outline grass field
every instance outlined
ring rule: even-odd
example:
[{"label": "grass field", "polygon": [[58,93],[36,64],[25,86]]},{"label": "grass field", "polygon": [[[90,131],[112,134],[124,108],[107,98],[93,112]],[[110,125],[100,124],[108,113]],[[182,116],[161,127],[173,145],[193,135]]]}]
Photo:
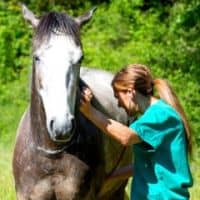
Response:
[{"label": "grass field", "polygon": [[4,147],[0,146],[0,200],[15,200],[14,183],[13,185],[12,168],[11,161],[12,155],[12,150],[7,148],[2,148]]},{"label": "grass field", "polygon": [[[12,147],[3,147],[0,142],[0,200],[15,200],[14,183],[13,184],[12,169],[11,163],[12,157]],[[197,162],[193,161],[191,164],[191,167],[194,179],[194,185],[190,192],[191,192],[191,200],[199,200],[200,198],[200,186],[199,188],[200,182],[200,166]],[[129,195],[130,185],[130,180],[129,183],[127,186],[126,190]]]}]

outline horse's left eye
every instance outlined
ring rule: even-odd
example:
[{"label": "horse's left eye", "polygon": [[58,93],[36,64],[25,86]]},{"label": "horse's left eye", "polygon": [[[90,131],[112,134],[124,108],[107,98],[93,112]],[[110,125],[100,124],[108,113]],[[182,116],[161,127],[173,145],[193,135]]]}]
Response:
[{"label": "horse's left eye", "polygon": [[40,60],[39,56],[36,55],[33,57],[34,61],[39,62]]},{"label": "horse's left eye", "polygon": [[78,61],[78,62],[76,63],[81,64],[82,61],[84,57],[83,54]]}]

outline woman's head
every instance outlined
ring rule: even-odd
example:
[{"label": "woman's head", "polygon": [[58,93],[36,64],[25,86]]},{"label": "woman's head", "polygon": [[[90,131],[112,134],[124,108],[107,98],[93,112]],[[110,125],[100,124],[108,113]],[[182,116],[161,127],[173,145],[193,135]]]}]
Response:
[{"label": "woman's head", "polygon": [[126,67],[120,70],[115,76],[112,82],[112,85],[114,92],[124,91],[129,89],[133,89],[139,92],[143,95],[145,96],[152,95],[153,89],[153,81],[151,73],[148,67],[144,65],[138,64],[131,64]]},{"label": "woman's head", "polygon": [[[141,102],[141,96],[144,97],[148,97],[152,95],[153,89],[153,81],[149,68],[143,65],[139,64],[131,64],[126,67],[120,70],[115,76],[112,82],[112,86],[114,91],[115,96],[118,100],[118,105],[124,108],[129,115],[133,115],[137,113],[142,111],[139,105],[139,102]],[[144,98],[142,98],[143,102]]]}]

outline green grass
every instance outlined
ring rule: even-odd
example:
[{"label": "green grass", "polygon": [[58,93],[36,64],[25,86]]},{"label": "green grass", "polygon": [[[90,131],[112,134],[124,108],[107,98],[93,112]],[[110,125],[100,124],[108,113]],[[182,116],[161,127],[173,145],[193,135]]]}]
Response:
[{"label": "green grass", "polygon": [[[15,195],[13,178],[12,173],[12,167],[11,163],[12,157],[12,151],[13,147],[4,147],[6,146],[0,143],[0,200],[15,200]],[[199,200],[200,192],[200,186],[199,188],[200,182],[200,166],[198,162],[196,161],[192,161],[191,164],[191,168],[194,180],[194,185],[190,191],[191,195],[191,200]],[[126,190],[127,194],[130,194],[130,188],[131,180],[130,180],[127,186]]]},{"label": "green grass", "polygon": [[[194,185],[191,189],[190,191],[191,195],[191,200],[199,200],[200,198],[200,186],[199,188],[200,182],[200,164],[199,160],[197,161],[198,160],[194,161],[191,164],[191,169],[194,181]],[[196,158],[199,159],[199,157]]]},{"label": "green grass", "polygon": [[0,144],[0,200],[13,200],[15,199],[14,184],[12,174],[12,166],[11,164],[12,152],[11,148],[7,149],[7,148]]}]

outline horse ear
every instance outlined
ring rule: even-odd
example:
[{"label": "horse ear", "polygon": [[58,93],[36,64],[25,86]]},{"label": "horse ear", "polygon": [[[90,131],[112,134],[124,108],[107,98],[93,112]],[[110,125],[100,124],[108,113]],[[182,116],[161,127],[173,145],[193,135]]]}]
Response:
[{"label": "horse ear", "polygon": [[36,17],[35,16],[32,11],[31,11],[23,4],[20,6],[22,7],[22,11],[24,19],[30,22],[33,27],[36,28],[37,27],[39,23],[39,19]]},{"label": "horse ear", "polygon": [[89,11],[78,17],[77,17],[74,19],[79,26],[81,26],[92,18],[94,11],[95,13],[96,7],[95,7],[93,8]]}]

